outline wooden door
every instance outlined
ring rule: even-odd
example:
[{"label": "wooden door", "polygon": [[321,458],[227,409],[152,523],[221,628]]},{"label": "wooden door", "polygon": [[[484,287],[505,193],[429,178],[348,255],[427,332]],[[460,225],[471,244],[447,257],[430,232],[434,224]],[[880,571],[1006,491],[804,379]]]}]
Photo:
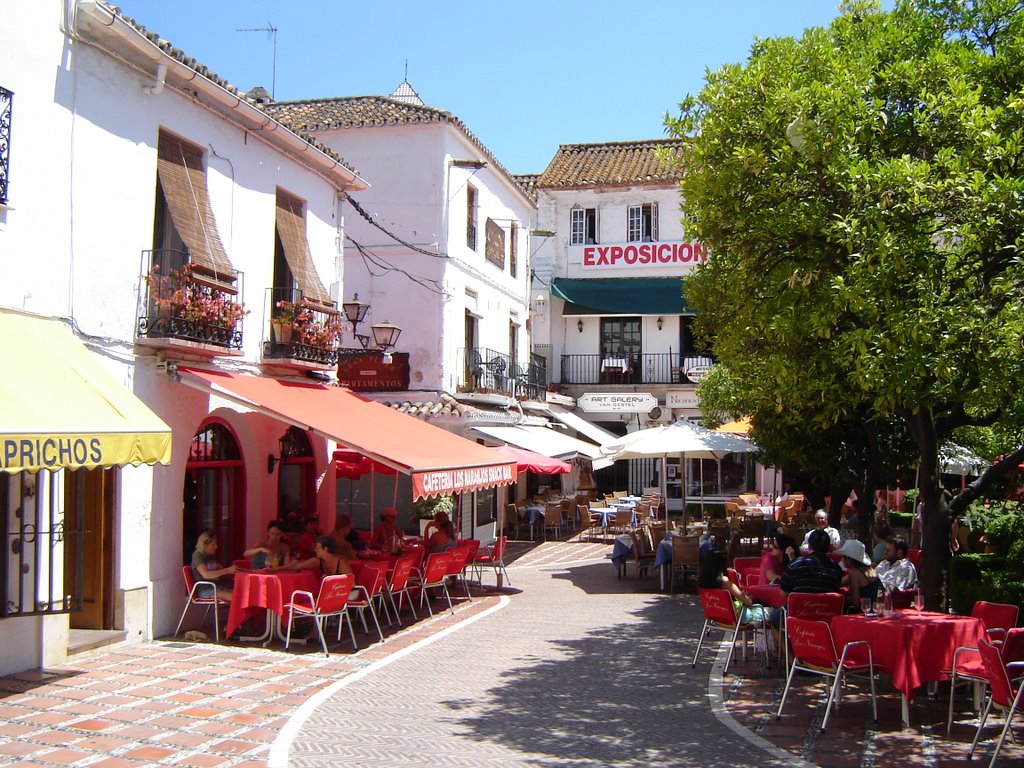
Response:
[{"label": "wooden door", "polygon": [[[113,629],[113,554],[115,469],[95,469],[70,471],[66,472],[65,502],[66,548],[65,572],[70,594],[76,594],[76,587],[80,587],[82,598],[81,608],[70,615],[70,627],[78,629]],[[74,565],[80,562],[82,566],[79,572]]]}]

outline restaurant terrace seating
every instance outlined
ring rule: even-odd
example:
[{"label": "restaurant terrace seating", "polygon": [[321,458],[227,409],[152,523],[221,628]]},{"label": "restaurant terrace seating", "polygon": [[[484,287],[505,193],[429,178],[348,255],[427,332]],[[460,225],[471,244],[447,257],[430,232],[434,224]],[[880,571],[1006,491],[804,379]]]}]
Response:
[{"label": "restaurant terrace seating", "polygon": [[691,665],[695,668],[700,650],[707,632],[712,629],[717,629],[731,635],[729,648],[723,673],[727,673],[735,648],[736,642],[742,632],[744,636],[744,659],[746,659],[746,638],[749,633],[755,636],[759,633],[766,637],[763,624],[742,623],[742,612],[736,610],[730,592],[725,589],[702,589],[698,593],[705,619]]},{"label": "restaurant terrace seating", "polygon": [[981,717],[968,757],[972,758],[991,710],[995,708],[1004,714],[1005,719],[1003,728],[994,749],[989,768],[993,768],[1011,726],[1014,715],[1021,706],[1024,687],[1020,679],[1012,681],[1005,664],[997,648],[985,640],[980,640],[979,650],[990,688],[990,696]]},{"label": "restaurant terrace seating", "polygon": [[482,581],[482,568],[487,567],[494,569],[496,582],[499,574],[503,574],[507,583],[511,584],[504,561],[504,554],[508,540],[507,536],[500,536],[491,547],[485,547],[478,551],[472,562],[478,574],[478,580]]},{"label": "restaurant terrace seating", "polygon": [[[195,581],[190,564],[182,567],[187,596],[175,633],[176,638],[180,632],[181,626],[190,607],[194,605],[205,607],[204,622],[212,607],[214,616],[215,636],[215,642],[219,640],[219,625],[217,612],[220,607],[230,607],[230,602],[217,597],[217,588],[215,583],[211,581]],[[213,597],[203,597],[199,595],[200,587],[207,586],[213,590]]]},{"label": "restaurant terrace seating", "polygon": [[314,622],[325,656],[330,657],[324,632],[327,620],[335,616],[339,618],[338,637],[339,641],[343,622],[347,619],[353,648],[357,647],[350,617],[347,612],[350,595],[356,578],[351,574],[326,576],[321,583],[318,594],[315,599],[310,591],[300,590],[294,591],[285,607],[288,613],[288,621],[285,648],[289,647],[295,618],[312,618]]},{"label": "restaurant terrace seating", "polygon": [[[383,642],[383,635],[380,625],[376,606],[385,606],[383,592],[387,568],[387,564],[382,562],[367,561],[359,573],[353,591],[361,593],[361,597],[354,599],[349,599],[346,610],[354,609],[358,610],[365,632],[369,632],[365,617],[366,610],[370,613],[380,641]],[[351,617],[349,613],[350,630],[351,628]],[[390,623],[390,614],[388,618]]]},{"label": "restaurant terrace seating", "polygon": [[[466,580],[464,571],[470,559],[471,554],[475,556],[475,549],[465,543],[448,550],[450,557],[446,572],[446,575],[452,579],[453,587],[456,580],[461,580],[467,599],[472,600],[467,580]],[[480,543],[477,541],[477,548]]]},{"label": "restaurant terrace seating", "polygon": [[563,515],[561,505],[549,503],[545,510],[544,523],[544,536],[547,541],[547,534],[549,529],[553,532],[553,536],[557,539],[560,535],[563,522]]},{"label": "restaurant terrace seating", "polygon": [[397,560],[390,577],[386,579],[385,586],[386,594],[400,626],[402,625],[400,614],[404,599],[408,596],[409,606],[415,622],[417,618],[411,594],[409,590],[409,581],[414,570],[416,558],[412,555],[405,555]]},{"label": "restaurant terrace seating", "polygon": [[415,576],[410,586],[419,590],[421,607],[425,604],[430,616],[434,615],[431,607],[427,590],[432,589],[441,589],[448,603],[450,612],[454,615],[454,610],[447,587],[447,572],[450,556],[448,552],[428,554],[421,574]]},{"label": "restaurant terrace seating", "polygon": [[699,569],[700,561],[699,555],[700,535],[678,536],[672,536],[671,542],[672,546],[672,558],[670,570],[670,592],[674,591],[674,582],[677,571],[682,573],[684,589],[688,573],[692,571],[695,576]]},{"label": "restaurant terrace seating", "polygon": [[1018,605],[995,603],[984,601],[976,601],[972,607],[971,616],[982,619],[984,624],[987,639],[992,642],[1003,639],[1009,629],[1016,626],[1019,612]]},{"label": "restaurant terrace seating", "polygon": [[786,628],[794,659],[789,671],[782,698],[775,718],[779,720],[796,671],[807,674],[823,676],[832,682],[829,688],[828,700],[821,727],[822,732],[826,729],[833,704],[837,699],[838,690],[844,678],[850,675],[867,673],[870,685],[872,712],[872,720],[877,722],[877,707],[874,678],[876,671],[884,671],[874,663],[871,647],[864,639],[844,644],[841,655],[837,651],[829,625],[826,621],[798,618],[790,615],[786,620]]},{"label": "restaurant terrace seating", "polygon": [[637,531],[630,529],[627,534],[632,544],[632,549],[623,561],[623,568],[619,574],[620,578],[628,572],[628,565],[633,563],[635,570],[635,579],[638,581],[643,571],[650,571],[654,563],[655,553],[648,548],[646,535],[642,531],[640,536]]}]

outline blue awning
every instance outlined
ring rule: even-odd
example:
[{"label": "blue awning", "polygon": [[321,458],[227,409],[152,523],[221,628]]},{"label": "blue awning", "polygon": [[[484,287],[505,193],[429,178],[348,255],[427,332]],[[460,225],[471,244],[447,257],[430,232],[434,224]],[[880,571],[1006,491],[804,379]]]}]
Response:
[{"label": "blue awning", "polygon": [[565,302],[563,315],[668,315],[693,314],[683,296],[683,279],[679,277],[666,278],[606,278],[584,279],[556,278],[551,283],[551,293]]}]

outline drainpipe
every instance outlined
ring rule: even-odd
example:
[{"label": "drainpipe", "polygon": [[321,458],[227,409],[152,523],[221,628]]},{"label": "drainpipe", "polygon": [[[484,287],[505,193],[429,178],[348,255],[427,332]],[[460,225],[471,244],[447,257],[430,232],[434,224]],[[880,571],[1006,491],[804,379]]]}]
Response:
[{"label": "drainpipe", "polygon": [[161,61],[158,65],[154,83],[143,87],[144,94],[152,95],[156,95],[161,93],[165,85],[168,66],[165,61]]}]

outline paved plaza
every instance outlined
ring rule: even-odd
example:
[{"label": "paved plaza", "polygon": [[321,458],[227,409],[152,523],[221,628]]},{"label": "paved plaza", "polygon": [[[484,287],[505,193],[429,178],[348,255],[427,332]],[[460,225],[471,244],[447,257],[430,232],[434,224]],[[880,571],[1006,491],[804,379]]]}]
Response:
[{"label": "paved plaza", "polygon": [[[912,728],[899,727],[899,697],[883,684],[878,727],[868,722],[868,701],[851,687],[824,735],[818,729],[824,706],[813,680],[804,678],[778,724],[773,716],[782,688],[778,672],[741,659],[723,680],[718,642],[711,642],[693,670],[690,664],[701,620],[693,595],[659,595],[655,578],[617,580],[604,543],[550,542],[534,547],[519,544],[510,588],[475,590],[475,599],[388,637],[354,655],[347,644],[328,659],[316,651],[163,641],[96,651],[72,659],[63,668],[0,678],[0,764],[27,766],[100,766],[107,768],[154,765],[240,767],[361,765],[550,766],[846,766],[963,765],[975,723],[964,700],[951,739],[945,736],[945,686],[933,702],[922,692],[911,708]],[[1007,744],[1001,766],[1024,766],[1024,748]],[[985,766],[991,742],[982,751]]]}]

